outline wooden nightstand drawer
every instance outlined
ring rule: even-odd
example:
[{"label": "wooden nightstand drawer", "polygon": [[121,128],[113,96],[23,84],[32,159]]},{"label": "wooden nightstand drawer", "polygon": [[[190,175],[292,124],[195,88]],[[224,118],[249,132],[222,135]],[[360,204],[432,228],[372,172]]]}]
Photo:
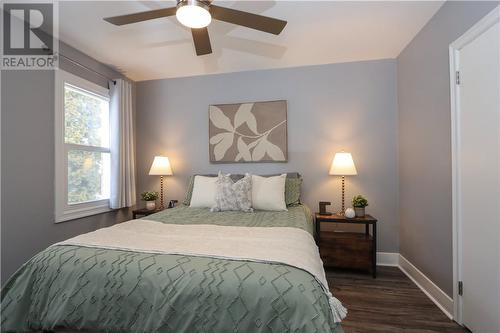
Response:
[{"label": "wooden nightstand drawer", "polygon": [[[362,217],[350,218],[340,215],[322,215],[317,213],[315,216],[316,228],[316,239],[318,243],[320,254],[325,267],[346,268],[364,270],[371,272],[373,277],[376,278],[376,248],[377,220],[369,215]],[[321,231],[321,223],[331,223],[355,225],[365,225],[365,233],[332,231]],[[370,235],[370,225],[372,230]]]},{"label": "wooden nightstand drawer", "polygon": [[347,268],[367,270],[371,270],[372,260],[371,256],[373,249],[373,240],[371,236],[365,236],[364,234],[347,232],[321,232],[320,249],[320,254],[324,264],[327,267]]}]

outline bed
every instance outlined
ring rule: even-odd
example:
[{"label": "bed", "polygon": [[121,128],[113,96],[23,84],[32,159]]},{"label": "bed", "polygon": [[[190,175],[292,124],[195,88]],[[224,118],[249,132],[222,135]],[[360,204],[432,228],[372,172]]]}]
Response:
[{"label": "bed", "polygon": [[2,332],[76,330],[118,332],[343,332],[340,323],[347,311],[329,292],[317,248],[313,239],[313,223],[310,210],[305,205],[298,204],[282,212],[256,211],[252,213],[234,212],[211,213],[208,209],[194,208],[182,205],[137,220],[133,220],[102,229],[53,245],[36,255],[21,267],[4,286],[1,296]]}]

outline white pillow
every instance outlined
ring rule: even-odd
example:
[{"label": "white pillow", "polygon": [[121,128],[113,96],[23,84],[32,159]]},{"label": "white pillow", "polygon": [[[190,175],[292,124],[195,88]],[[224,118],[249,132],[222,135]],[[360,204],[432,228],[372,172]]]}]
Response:
[{"label": "white pillow", "polygon": [[287,211],[285,200],[285,188],[286,174],[279,175],[281,176],[264,177],[252,175],[252,207],[257,210],[280,211]]},{"label": "white pillow", "polygon": [[190,207],[205,208],[203,207],[210,208],[215,206],[216,180],[217,182],[218,177],[208,177],[196,175],[194,181],[192,194],[190,203]]}]

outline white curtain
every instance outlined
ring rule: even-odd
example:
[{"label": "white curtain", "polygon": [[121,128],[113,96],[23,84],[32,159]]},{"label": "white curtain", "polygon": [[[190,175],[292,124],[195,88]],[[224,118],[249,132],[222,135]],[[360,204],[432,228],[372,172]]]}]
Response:
[{"label": "white curtain", "polygon": [[135,154],[134,135],[133,112],[133,107],[132,84],[126,80],[118,79],[114,82],[110,82],[110,96],[111,160],[111,184],[110,207],[114,209],[133,206],[136,201],[135,176]]}]

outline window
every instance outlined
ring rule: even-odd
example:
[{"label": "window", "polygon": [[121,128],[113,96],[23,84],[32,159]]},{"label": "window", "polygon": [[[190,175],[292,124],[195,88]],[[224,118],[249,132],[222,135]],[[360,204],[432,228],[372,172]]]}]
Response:
[{"label": "window", "polygon": [[58,71],[56,78],[56,176],[56,222],[60,222],[109,211],[109,205],[111,174],[109,90],[63,71]]}]

